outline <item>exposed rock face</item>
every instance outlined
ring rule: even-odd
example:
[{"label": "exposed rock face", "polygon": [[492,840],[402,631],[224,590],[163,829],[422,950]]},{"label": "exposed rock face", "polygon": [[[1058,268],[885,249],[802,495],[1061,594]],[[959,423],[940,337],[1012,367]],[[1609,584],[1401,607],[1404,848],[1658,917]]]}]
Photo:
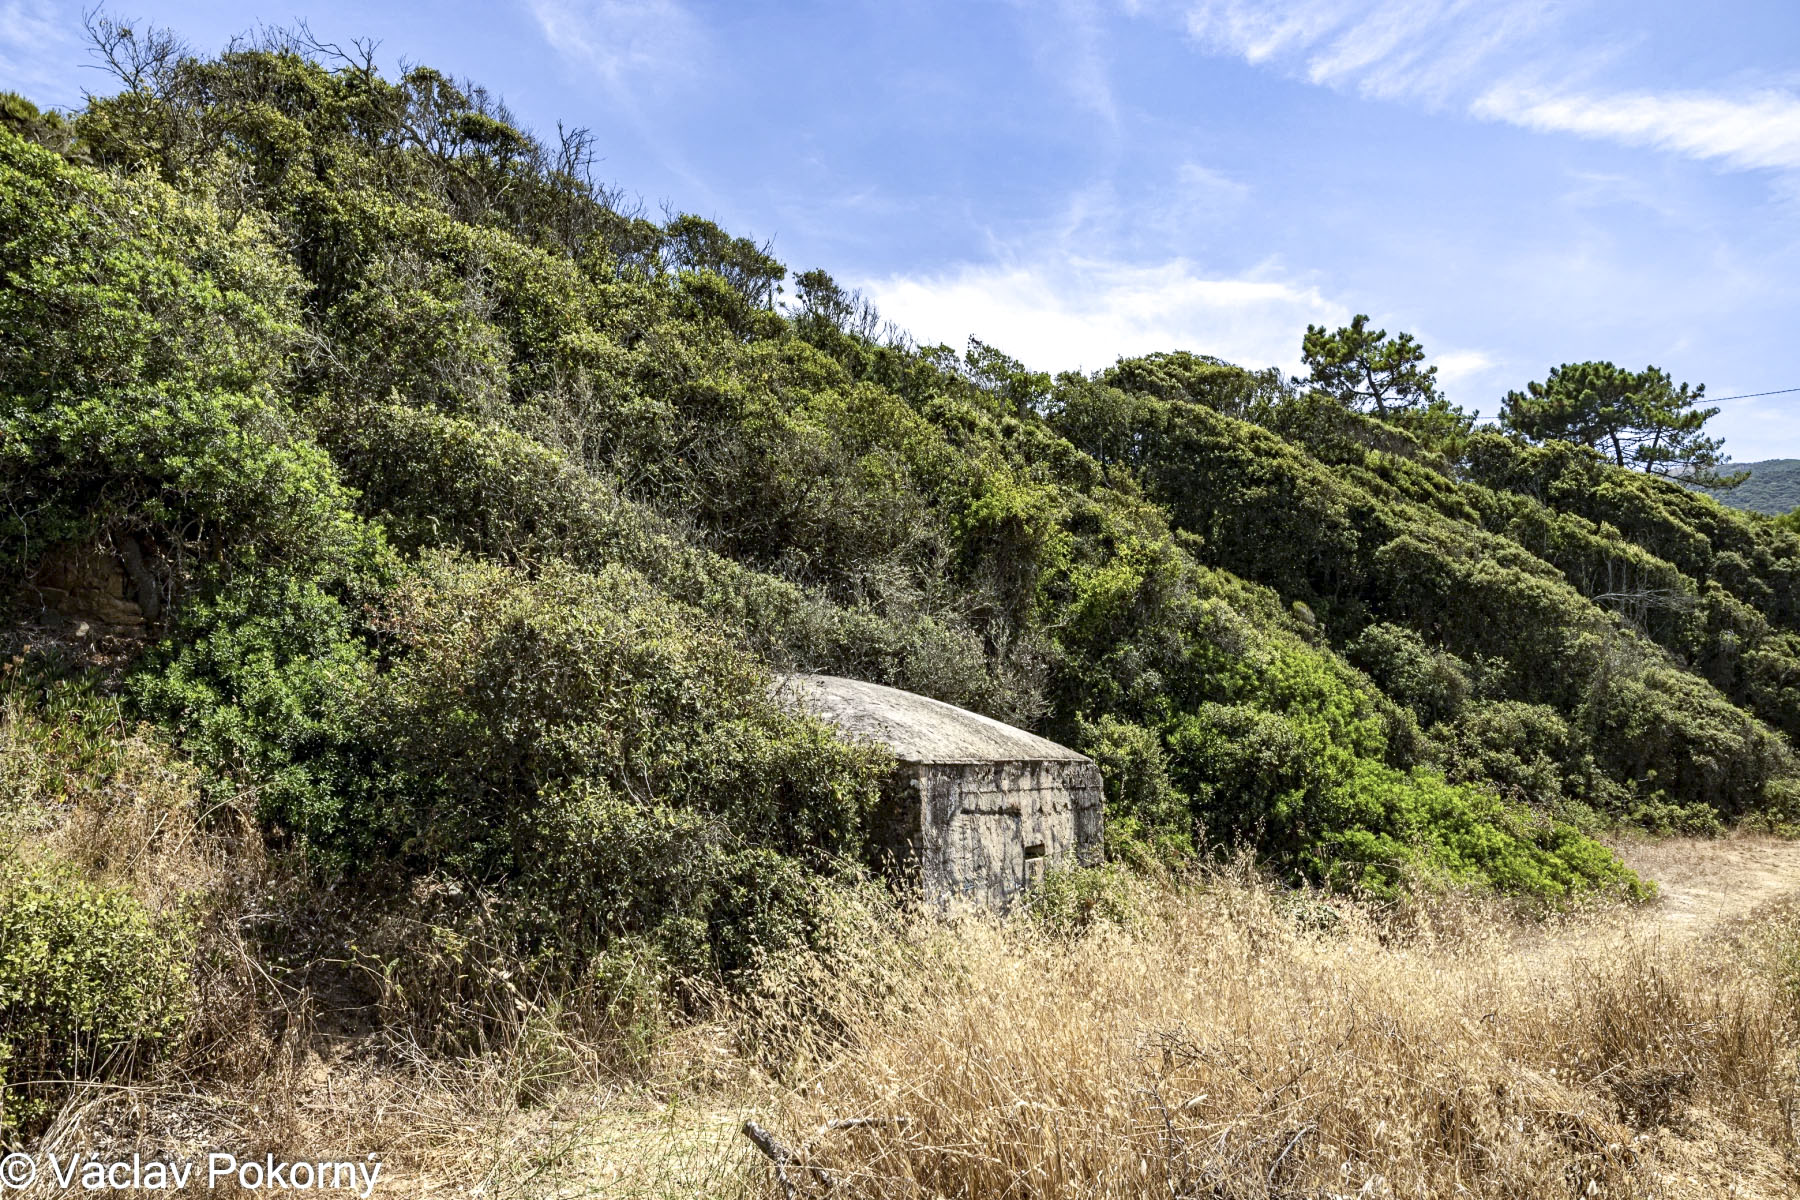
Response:
[{"label": "exposed rock face", "polygon": [[1063,746],[982,715],[910,692],[832,676],[790,675],[777,683],[777,695],[798,709],[825,719],[851,738],[881,744],[900,761],[885,793],[886,808],[878,834],[896,869],[917,880],[926,898],[942,907],[1005,907],[1049,865],[1097,862],[1101,848],[1103,801],[1100,772],[1092,760]]},{"label": "exposed rock face", "polygon": [[[57,551],[47,556],[32,575],[25,591],[25,600],[39,607],[43,618],[53,626],[64,626],[79,637],[142,637],[146,621],[145,607],[138,600],[139,587],[132,577],[136,574],[148,578],[137,543],[127,542],[125,551],[117,554],[99,547]],[[156,591],[150,586],[151,604],[156,607]]]}]

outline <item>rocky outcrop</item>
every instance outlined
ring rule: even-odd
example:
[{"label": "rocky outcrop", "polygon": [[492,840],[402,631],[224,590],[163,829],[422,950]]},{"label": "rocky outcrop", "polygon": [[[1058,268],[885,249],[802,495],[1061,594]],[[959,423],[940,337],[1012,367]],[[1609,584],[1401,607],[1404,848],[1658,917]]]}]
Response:
[{"label": "rocky outcrop", "polygon": [[59,549],[46,556],[27,582],[22,596],[28,612],[43,624],[78,637],[89,638],[115,637],[140,638],[146,634],[147,625],[162,614],[161,598],[141,546],[133,539],[125,539],[115,548],[94,545],[75,549]]}]

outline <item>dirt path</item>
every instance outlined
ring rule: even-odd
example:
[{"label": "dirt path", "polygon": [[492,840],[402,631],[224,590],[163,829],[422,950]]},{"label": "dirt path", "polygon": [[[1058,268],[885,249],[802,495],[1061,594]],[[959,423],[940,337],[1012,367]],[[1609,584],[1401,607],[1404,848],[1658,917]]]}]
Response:
[{"label": "dirt path", "polygon": [[1750,834],[1717,839],[1679,838],[1653,842],[1629,843],[1617,847],[1622,858],[1643,876],[1659,883],[1659,901],[1642,911],[1645,918],[1656,922],[1665,934],[1699,937],[1789,895],[1800,895],[1800,843]]}]

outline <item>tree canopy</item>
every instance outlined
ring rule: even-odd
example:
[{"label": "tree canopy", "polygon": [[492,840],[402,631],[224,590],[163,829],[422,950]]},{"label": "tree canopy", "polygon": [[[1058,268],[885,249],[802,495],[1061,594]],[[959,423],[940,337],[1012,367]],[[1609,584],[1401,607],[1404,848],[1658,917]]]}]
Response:
[{"label": "tree canopy", "polygon": [[1605,454],[1616,466],[1637,468],[1652,474],[1675,476],[1707,486],[1728,486],[1734,477],[1719,475],[1723,440],[1705,435],[1704,426],[1720,410],[1700,407],[1705,385],[1674,384],[1669,374],[1653,366],[1634,372],[1603,360],[1560,365],[1544,381],[1528,383],[1526,390],[1507,393],[1500,416],[1502,427],[1534,441],[1558,440],[1588,446]]},{"label": "tree canopy", "polygon": [[1385,330],[1369,330],[1367,314],[1357,314],[1347,326],[1328,332],[1324,326],[1308,325],[1303,339],[1302,356],[1311,373],[1303,383],[1331,395],[1347,407],[1370,411],[1381,417],[1402,410],[1425,407],[1442,398],[1436,386],[1436,366],[1424,366],[1425,350],[1410,334],[1403,332],[1390,337]]}]

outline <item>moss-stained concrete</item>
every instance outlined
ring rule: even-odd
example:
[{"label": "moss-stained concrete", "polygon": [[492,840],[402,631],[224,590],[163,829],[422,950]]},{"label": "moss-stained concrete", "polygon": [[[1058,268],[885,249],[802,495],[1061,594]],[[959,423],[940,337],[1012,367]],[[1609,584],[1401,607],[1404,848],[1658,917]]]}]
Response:
[{"label": "moss-stained concrete", "polygon": [[1099,770],[1092,760],[1057,743],[953,705],[889,687],[832,676],[790,675],[777,682],[777,693],[795,706],[830,722],[850,738],[884,745],[900,763],[889,786],[878,841],[897,869],[916,879],[925,897],[937,905],[1004,907],[1047,867],[1092,862],[1099,857],[1104,805]]}]

